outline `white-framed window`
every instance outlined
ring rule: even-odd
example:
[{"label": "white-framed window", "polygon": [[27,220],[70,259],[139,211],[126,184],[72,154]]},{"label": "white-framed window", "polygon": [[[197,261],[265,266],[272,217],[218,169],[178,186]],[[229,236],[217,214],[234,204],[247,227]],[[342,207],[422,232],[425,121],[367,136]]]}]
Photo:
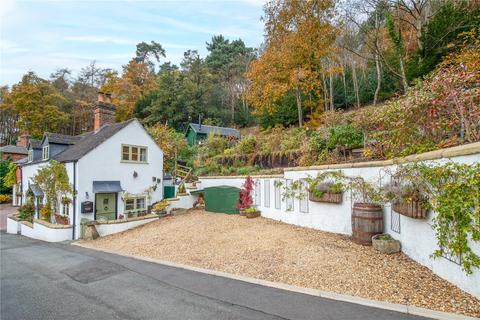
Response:
[{"label": "white-framed window", "polygon": [[49,145],[45,145],[47,146],[43,146],[42,151],[42,159],[44,160],[48,160],[49,158]]},{"label": "white-framed window", "polygon": [[255,191],[254,193],[255,197],[254,202],[255,206],[260,206],[261,204],[261,184],[260,180],[256,180],[255,183]]},{"label": "white-framed window", "polygon": [[31,150],[28,150],[28,162],[32,162],[33,160],[33,149],[29,149]]},{"label": "white-framed window", "polygon": [[125,199],[125,212],[128,213],[133,213],[146,210],[146,198],[144,197],[133,197]]},{"label": "white-framed window", "polygon": [[304,213],[308,213],[309,211],[308,188],[308,184],[303,178],[301,181],[300,189],[300,193],[302,196],[302,197],[299,201],[300,212]]},{"label": "white-framed window", "polygon": [[147,147],[131,145],[126,145],[122,144],[121,151],[121,158],[123,162],[129,162],[146,163],[147,161]]},{"label": "white-framed window", "polygon": [[[294,211],[294,200],[293,196],[287,196],[289,197],[285,197],[286,211]],[[291,179],[286,179],[286,188],[287,190],[291,189],[292,183],[293,185],[293,180]]]},{"label": "white-framed window", "polygon": [[281,209],[281,185],[282,181],[280,180],[276,180],[274,183],[274,187],[275,209]]},{"label": "white-framed window", "polygon": [[63,208],[62,207],[63,215],[67,216],[65,215],[69,215],[69,203],[66,203],[62,204]]},{"label": "white-framed window", "polygon": [[270,207],[270,180],[264,180],[264,206],[268,208]]}]

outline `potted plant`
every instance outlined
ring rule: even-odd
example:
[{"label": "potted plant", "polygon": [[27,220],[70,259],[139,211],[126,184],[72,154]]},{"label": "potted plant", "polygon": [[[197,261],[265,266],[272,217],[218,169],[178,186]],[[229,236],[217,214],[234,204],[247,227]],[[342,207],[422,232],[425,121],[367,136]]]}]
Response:
[{"label": "potted plant", "polygon": [[69,219],[68,216],[65,216],[58,214],[53,215],[55,216],[55,220],[57,224],[66,225],[70,224],[69,223]]},{"label": "potted plant", "polygon": [[426,194],[423,190],[425,189],[424,184],[421,179],[418,179],[418,176],[411,167],[404,166],[398,168],[396,172],[392,175],[392,179],[391,183],[385,186],[384,191],[386,199],[392,203],[392,209],[402,215],[416,219],[426,219],[430,205]]},{"label": "potted plant", "polygon": [[251,207],[253,203],[252,193],[254,187],[254,183],[253,179],[249,176],[248,175],[240,191],[239,196],[239,202],[237,205],[237,207],[241,216],[245,216],[246,214],[245,210]]},{"label": "potted plant", "polygon": [[374,183],[365,181],[362,177],[349,178],[350,181],[348,186],[351,191],[353,203],[351,220],[352,226],[352,238],[355,243],[366,245],[371,245],[373,236],[383,233],[383,201],[384,201],[382,189]]},{"label": "potted plant", "polygon": [[330,171],[328,172],[319,173],[315,178],[308,177],[306,180],[308,184],[309,200],[315,202],[341,203],[343,199],[343,192],[345,188],[345,182],[346,178],[341,171]]},{"label": "potted plant", "polygon": [[344,187],[343,183],[339,182],[324,182],[317,185],[313,188],[309,188],[309,200],[315,202],[337,203],[341,203],[343,199],[343,193]]},{"label": "potted plant", "polygon": [[183,183],[181,184],[180,184],[177,191],[177,195],[184,195],[188,194],[186,192],[185,184]]},{"label": "potted plant", "polygon": [[258,217],[262,214],[261,213],[257,208],[253,207],[251,207],[244,209],[244,210],[246,218],[250,218],[249,219]]},{"label": "potted plant", "polygon": [[372,237],[372,244],[375,249],[381,253],[390,254],[399,252],[401,247],[400,241],[394,239],[388,234],[378,234]]}]

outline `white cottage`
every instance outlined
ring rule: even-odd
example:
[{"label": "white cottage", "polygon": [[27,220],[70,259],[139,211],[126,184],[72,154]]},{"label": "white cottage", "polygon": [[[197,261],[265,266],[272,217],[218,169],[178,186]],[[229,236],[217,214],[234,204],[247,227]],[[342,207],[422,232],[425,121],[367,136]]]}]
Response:
[{"label": "white cottage", "polygon": [[163,199],[162,179],[163,175],[163,152],[137,120],[133,119],[120,123],[114,123],[115,108],[110,102],[110,96],[100,93],[95,109],[94,131],[76,136],[49,133],[45,133],[41,142],[29,143],[29,158],[19,161],[21,172],[21,185],[16,188],[21,190],[23,203],[25,203],[27,194],[35,196],[36,204],[44,203],[42,190],[32,182],[39,168],[46,165],[51,159],[64,163],[74,191],[72,203],[56,209],[62,214],[68,215],[72,229],[72,239],[78,239],[80,235],[80,223],[82,219],[95,220],[110,220],[134,216],[145,213],[150,205]]}]

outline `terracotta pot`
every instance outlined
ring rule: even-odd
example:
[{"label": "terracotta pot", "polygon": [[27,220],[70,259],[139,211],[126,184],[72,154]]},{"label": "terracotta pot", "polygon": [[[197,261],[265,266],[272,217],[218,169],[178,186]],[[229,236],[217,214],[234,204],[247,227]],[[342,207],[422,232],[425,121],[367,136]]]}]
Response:
[{"label": "terracotta pot", "polygon": [[335,193],[327,192],[318,197],[316,196],[311,193],[309,193],[309,200],[313,202],[317,202],[334,203],[342,203],[343,197],[343,193]]},{"label": "terracotta pot", "polygon": [[246,218],[250,219],[253,218],[259,217],[261,214],[261,212],[257,210],[258,211],[252,212],[246,212],[245,215],[246,213]]},{"label": "terracotta pot", "polygon": [[57,224],[66,225],[70,224],[69,223],[69,221],[68,217],[64,217],[58,214],[55,214],[55,220]]},{"label": "terracotta pot", "polygon": [[375,249],[381,253],[390,254],[399,252],[401,247],[400,241],[393,239],[378,239],[385,235],[383,234],[379,234],[372,237],[372,244]]},{"label": "terracotta pot", "polygon": [[421,202],[417,201],[408,202],[404,201],[400,201],[393,203],[392,207],[394,211],[405,216],[416,219],[425,219],[427,218],[428,210],[422,206]]}]

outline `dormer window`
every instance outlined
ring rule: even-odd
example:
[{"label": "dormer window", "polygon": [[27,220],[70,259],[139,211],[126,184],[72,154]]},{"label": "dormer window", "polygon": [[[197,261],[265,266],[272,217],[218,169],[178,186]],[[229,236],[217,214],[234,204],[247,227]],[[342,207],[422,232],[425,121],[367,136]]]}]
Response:
[{"label": "dormer window", "polygon": [[49,145],[45,145],[47,146],[43,146],[42,153],[42,159],[44,160],[48,160],[49,158]]},{"label": "dormer window", "polygon": [[28,152],[28,162],[32,162],[33,160],[33,149],[29,149]]}]

